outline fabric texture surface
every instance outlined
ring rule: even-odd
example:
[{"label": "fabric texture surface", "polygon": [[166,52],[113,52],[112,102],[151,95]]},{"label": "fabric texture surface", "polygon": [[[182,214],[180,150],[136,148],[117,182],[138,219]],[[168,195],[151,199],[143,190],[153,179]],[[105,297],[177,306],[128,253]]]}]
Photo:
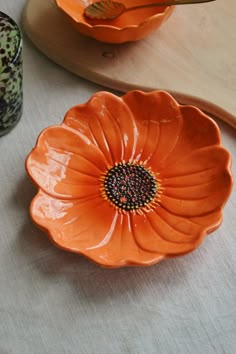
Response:
[{"label": "fabric texture surface", "polygon": [[[25,170],[25,158],[33,147],[39,134],[44,128],[61,122],[67,110],[74,105],[86,102],[92,94],[105,88],[83,80],[60,68],[35,49],[28,39],[24,36],[23,60],[24,64],[24,111],[21,120],[11,133],[0,138],[0,317],[0,354],[75,354],[116,354],[123,353],[142,354],[207,353],[232,354],[236,351],[236,192],[233,192],[224,210],[224,218],[221,227],[206,239],[196,251],[184,257],[166,260],[157,265],[146,268],[124,268],[111,270],[98,267],[82,257],[60,250],[53,246],[44,233],[33,224],[29,216],[29,204],[37,191],[27,176]],[[0,0],[0,10],[13,17],[19,25],[25,0]],[[220,127],[224,146],[231,152],[232,156],[236,157],[236,132],[224,123],[217,121]],[[236,167],[233,163],[233,173],[236,174]]]}]

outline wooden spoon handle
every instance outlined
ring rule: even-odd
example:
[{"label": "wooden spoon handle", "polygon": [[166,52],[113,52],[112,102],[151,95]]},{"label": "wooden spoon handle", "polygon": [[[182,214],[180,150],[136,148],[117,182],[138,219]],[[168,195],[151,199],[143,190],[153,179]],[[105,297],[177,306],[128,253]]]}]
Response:
[{"label": "wooden spoon handle", "polygon": [[156,3],[153,3],[142,5],[135,6],[126,8],[126,11],[129,11],[137,9],[152,7],[161,6],[166,6],[179,5],[194,4],[210,2],[214,1],[216,0],[169,0],[160,2]]}]

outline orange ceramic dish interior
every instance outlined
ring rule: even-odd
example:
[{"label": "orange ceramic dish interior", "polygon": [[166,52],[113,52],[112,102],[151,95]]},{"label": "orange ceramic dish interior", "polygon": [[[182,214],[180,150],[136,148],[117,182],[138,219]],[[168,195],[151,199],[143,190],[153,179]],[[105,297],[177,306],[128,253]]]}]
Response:
[{"label": "orange ceramic dish interior", "polygon": [[[161,25],[170,15],[175,7],[168,7],[168,6],[149,8],[126,12],[116,19],[107,21],[108,20],[103,21],[93,20],[87,18],[83,15],[85,7],[96,1],[92,0],[84,1],[86,0],[55,0],[57,5],[69,18],[72,24],[77,30],[83,34],[94,38],[102,42],[115,43],[120,43],[139,40],[145,37],[154,30],[161,26]],[[135,5],[150,3],[149,0],[139,0],[135,1]],[[124,3],[127,7],[130,6],[130,1],[126,0],[121,0],[120,2]]]},{"label": "orange ceramic dish interior", "polygon": [[98,264],[109,267],[117,267],[131,265],[151,265],[165,258],[185,254],[194,250],[200,245],[206,235],[216,229],[221,224],[223,207],[231,192],[232,183],[230,154],[221,146],[219,129],[212,119],[193,106],[180,106],[167,92],[159,91],[148,93],[133,90],[120,98],[108,92],[97,93],[86,103],[70,109],[66,115],[62,124],[45,129],[39,137],[36,145],[26,160],[26,170],[38,188],[38,193],[32,201],[30,211],[32,218],[39,227],[46,231],[53,242],[63,249],[82,254]]}]

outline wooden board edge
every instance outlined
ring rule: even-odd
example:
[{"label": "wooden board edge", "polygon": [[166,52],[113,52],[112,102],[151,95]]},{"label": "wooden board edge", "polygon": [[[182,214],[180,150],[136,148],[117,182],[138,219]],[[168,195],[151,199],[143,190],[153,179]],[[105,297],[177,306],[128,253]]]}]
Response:
[{"label": "wooden board edge", "polygon": [[27,36],[37,49],[41,52],[51,60],[65,69],[82,78],[88,80],[97,84],[117,91],[124,92],[124,93],[135,89],[148,92],[156,90],[163,90],[169,92],[180,104],[187,105],[193,105],[197,107],[203,111],[207,114],[211,116],[219,119],[223,121],[228,124],[236,130],[236,116],[235,116],[226,110],[212,102],[180,92],[172,91],[168,89],[157,87],[149,87],[137,85],[126,84],[118,80],[113,80],[111,81],[108,77],[94,73],[95,72],[91,73],[87,68],[82,65],[75,66],[72,62],[67,61],[66,65],[63,59],[56,56],[54,57],[52,52],[48,49],[46,45],[41,46],[40,36],[37,36],[36,32],[33,32],[31,27],[27,19],[27,7],[29,0],[28,0],[23,11],[22,18],[22,23],[24,31]]}]

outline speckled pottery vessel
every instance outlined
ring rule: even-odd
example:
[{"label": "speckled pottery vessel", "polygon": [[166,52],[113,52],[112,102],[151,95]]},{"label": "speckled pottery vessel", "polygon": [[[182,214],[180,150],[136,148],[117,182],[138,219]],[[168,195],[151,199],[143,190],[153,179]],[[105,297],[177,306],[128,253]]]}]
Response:
[{"label": "speckled pottery vessel", "polygon": [[0,136],[1,136],[7,133],[17,124],[21,117],[22,113],[23,96],[22,85],[22,40],[21,33],[16,23],[7,15],[1,12],[0,13]]}]

